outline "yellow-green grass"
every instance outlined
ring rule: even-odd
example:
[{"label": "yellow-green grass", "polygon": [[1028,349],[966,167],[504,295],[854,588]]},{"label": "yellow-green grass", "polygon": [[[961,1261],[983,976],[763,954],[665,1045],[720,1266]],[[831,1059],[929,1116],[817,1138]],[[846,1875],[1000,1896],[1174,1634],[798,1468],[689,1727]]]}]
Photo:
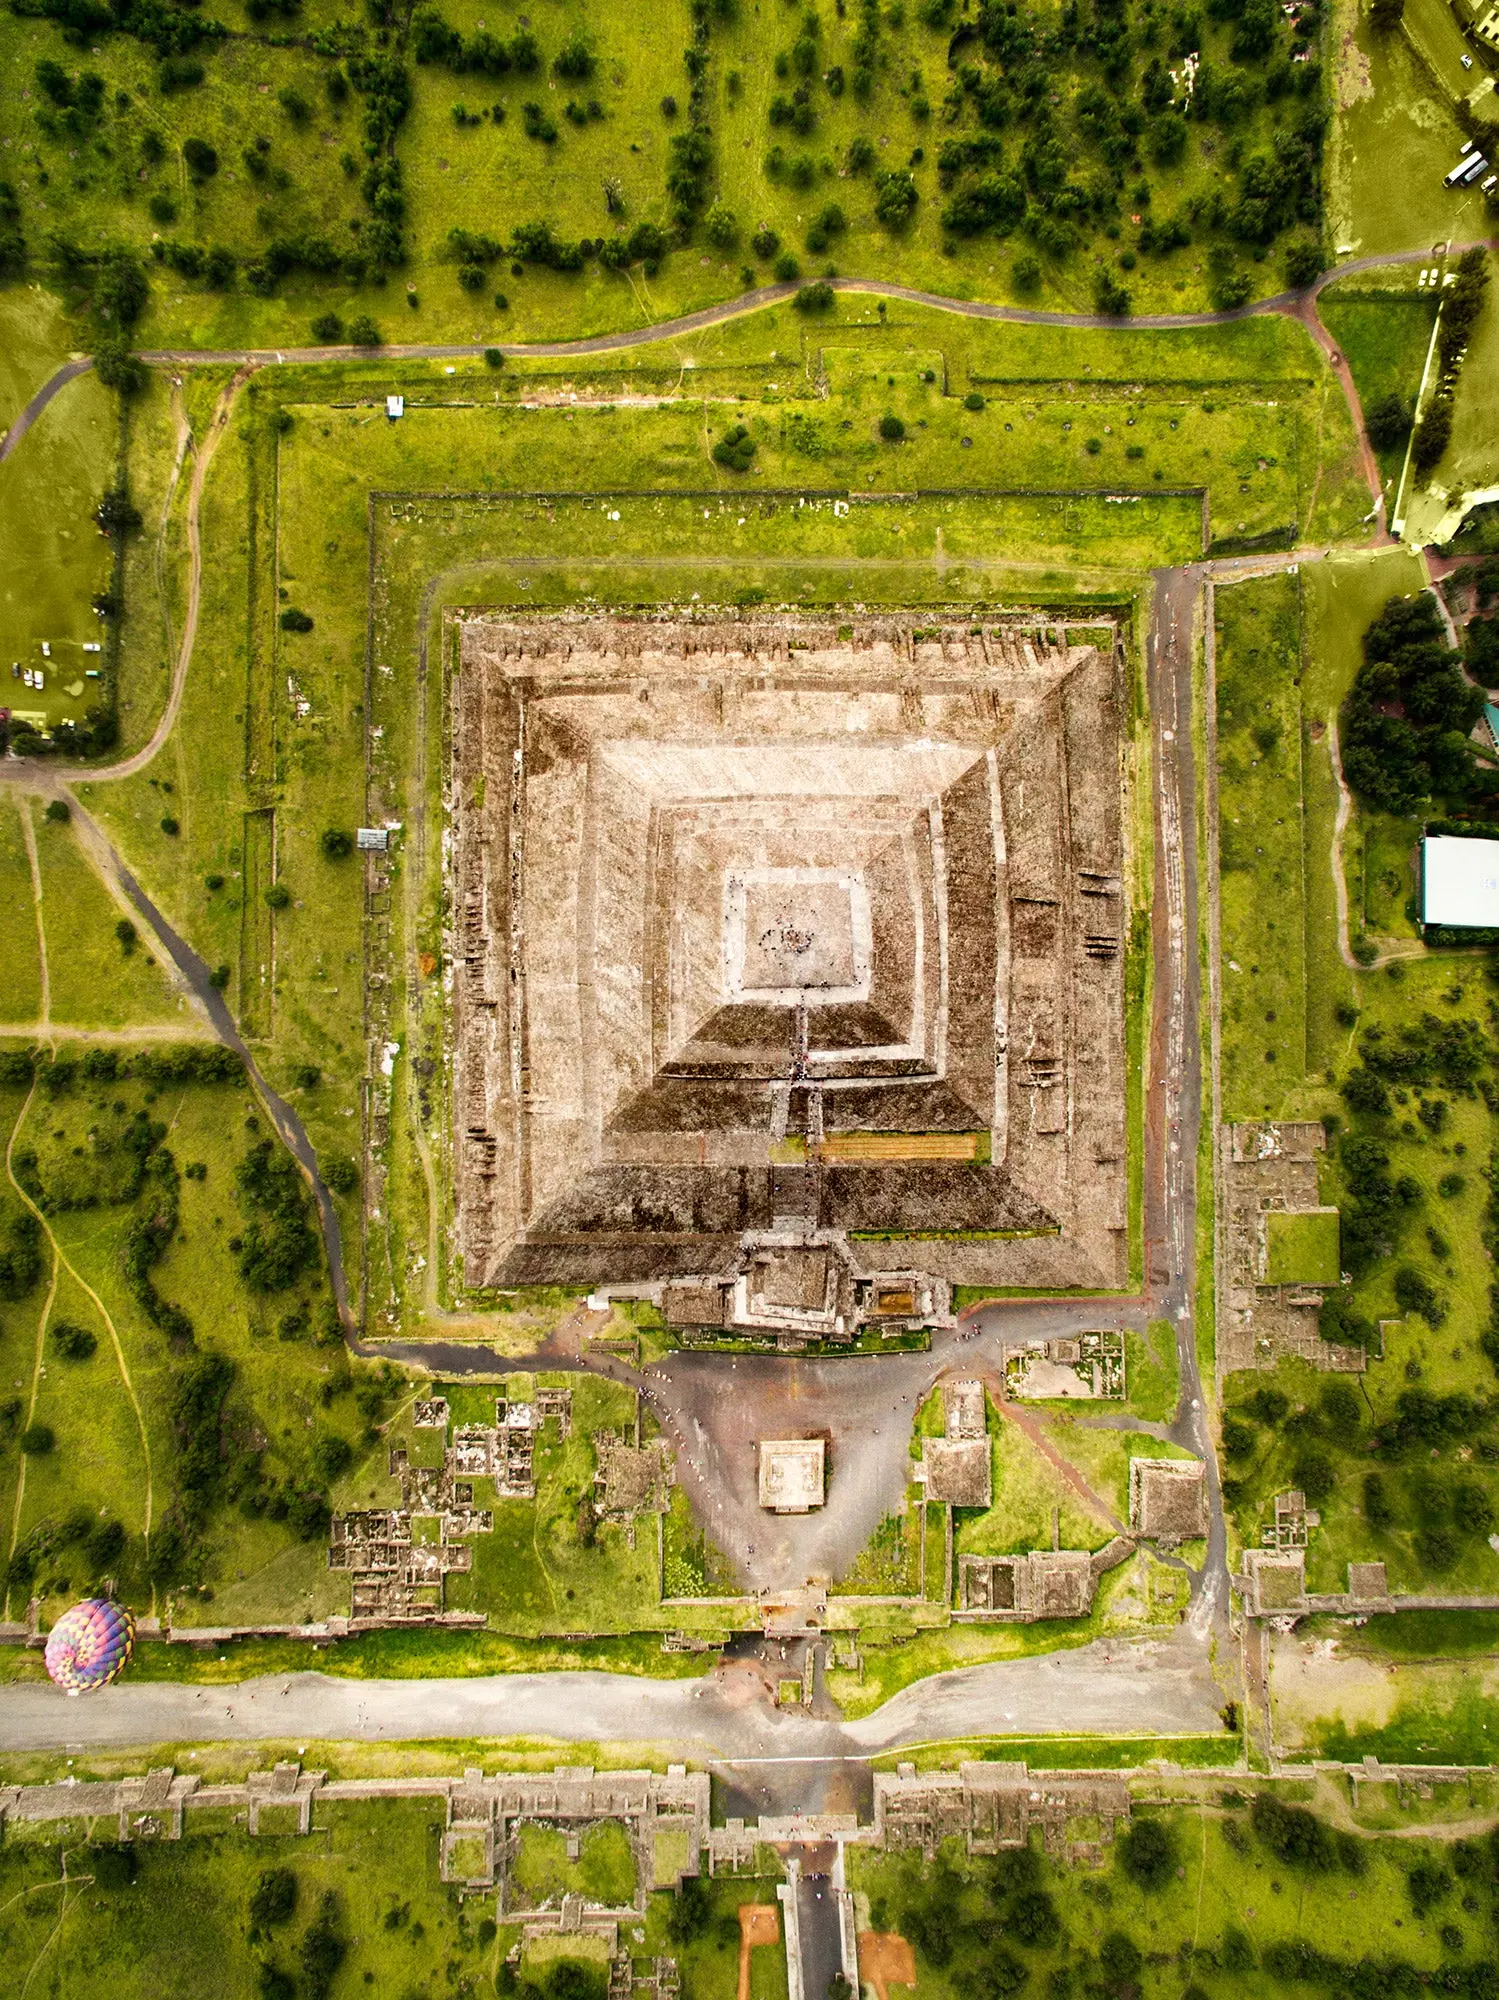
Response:
[{"label": "yellow-green grass", "polygon": [[[143,1849],[135,1887],[106,1891],[92,1879],[87,1840],[112,1837],[112,1824],[35,1825],[0,1856],[0,1951],[19,1974],[51,1967],[63,1995],[105,1983],[124,2000],[191,2000],[209,1990],[230,2000],[248,2000],[259,1991],[259,1966],[265,1960],[294,1968],[302,1939],[327,1890],[338,1897],[339,1932],[349,1947],[338,1980],[355,1991],[365,1974],[417,1991],[441,1980],[447,1963],[490,1986],[507,1939],[478,1945],[478,1917],[442,1884],[437,1870],[442,1811],[430,1801],[383,1801],[327,1812],[310,1838],[248,1835],[242,1826],[198,1834]],[[250,1943],[249,1901],[263,1871],[291,1867],[299,1882],[295,1913],[257,1945]],[[61,1835],[66,1843],[66,1872],[78,1885],[65,1887]]]},{"label": "yellow-green grass", "polygon": [[[1151,1999],[1181,1991],[1180,1955],[1186,1946],[1217,1954],[1230,1927],[1250,1935],[1256,1955],[1275,1942],[1302,1940],[1345,1962],[1397,1956],[1433,1972],[1442,1958],[1434,1918],[1417,1928],[1405,1879],[1424,1847],[1404,1840],[1360,1842],[1364,1865],[1359,1874],[1302,1872],[1272,1858],[1238,1816],[1231,1845],[1222,1809],[1152,1810],[1166,1823],[1177,1864],[1165,1884],[1148,1890],[1132,1882],[1116,1858],[1104,1872],[1044,1860],[1043,1881],[1061,1916],[1064,1941],[1052,1950],[1022,1952],[1038,1988],[1054,1964],[1097,1952],[1108,1932],[1124,1932],[1146,1956],[1137,1988]],[[873,1923],[898,1928],[902,1910],[933,1895],[916,1856],[897,1856],[862,1848],[848,1857],[851,1886],[868,1902]],[[949,1919],[982,1920],[986,1907],[979,1871],[951,1842],[942,1852],[960,1880],[942,1885]],[[1212,1990],[1259,1999],[1285,1990],[1259,1967],[1228,1975],[1198,1960],[1196,1968]],[[952,1968],[938,1967],[918,1944],[918,1994],[956,2000],[968,1990],[963,1958]]]},{"label": "yellow-green grass", "polygon": [[[126,611],[120,634],[118,755],[135,750],[147,740],[165,708],[186,609],[187,592],[185,514],[193,461],[186,455],[178,468],[178,419],[174,403],[187,404],[182,390],[174,391],[165,371],[153,371],[144,390],[129,402],[125,431],[125,460],[132,499],[142,517],[142,530],[127,537],[122,582]],[[181,776],[180,752],[175,743],[160,761],[160,771],[170,778]],[[199,445],[205,441],[208,413],[192,427]],[[213,388],[218,387],[218,371],[203,370]]]},{"label": "yellow-green grass", "polygon": [[[84,653],[84,644],[104,643],[104,626],[91,607],[92,596],[110,586],[112,551],[94,519],[95,508],[115,477],[119,440],[116,398],[89,373],[69,381],[0,467],[0,546],[5,552],[0,574],[0,683],[5,707],[52,721],[64,716],[80,717],[104,683],[87,679],[89,669],[101,669],[104,655]],[[41,670],[45,684],[41,691],[27,687],[12,667]],[[42,654],[43,642],[51,645],[50,659]]]},{"label": "yellow-green grass", "polygon": [[[1143,1432],[1096,1428],[1080,1410],[1054,1415],[1049,1424],[1051,1439],[1061,1454],[1078,1469],[1096,1494],[1122,1523],[1128,1521],[1130,1461],[1137,1456],[1156,1458],[1189,1458],[1191,1453]],[[1080,1545],[1096,1548],[1107,1542],[1112,1531],[1099,1517],[1093,1517],[1086,1543]]]},{"label": "yellow-green grass", "polygon": [[[34,1150],[44,1190],[65,1193],[75,1205],[48,1216],[62,1262],[50,1322],[69,1317],[96,1333],[96,1353],[84,1363],[66,1363],[44,1343],[36,1414],[58,1437],[54,1452],[28,1461],[20,1536],[81,1506],[120,1520],[132,1538],[119,1574],[130,1597],[148,1601],[140,1541],[148,1504],[157,1527],[168,1511],[174,1485],[174,1455],[167,1410],[183,1362],[144,1318],[123,1277],[124,1239],[139,1203],[117,1203],[121,1132],[140,1110],[166,1125],[177,1166],[202,1163],[205,1177],[181,1181],[178,1235],[152,1275],[161,1294],[190,1313],[200,1344],[232,1359],[231,1423],[264,1438],[266,1471],[279,1483],[309,1484],[308,1447],[321,1432],[358,1440],[361,1424],[346,1392],[325,1403],[323,1387],[349,1381],[340,1352],[277,1337],[282,1316],[301,1305],[316,1326],[325,1310],[326,1280],[315,1270],[288,1292],[261,1298],[246,1291],[226,1243],[245,1226],[233,1182],[234,1167],[254,1135],[244,1129],[254,1102],[231,1085],[154,1091],[123,1078],[95,1085],[81,1079],[57,1098],[34,1092],[16,1136],[16,1154]],[[336,1607],[321,1545],[300,1544],[287,1523],[230,1508],[211,1516],[203,1557],[191,1573],[225,1592],[226,1604],[184,1595],[177,1606],[178,1622],[234,1623],[234,1613],[282,1620]],[[38,1316],[46,1295],[48,1259],[39,1287],[0,1318],[5,1380],[29,1407]],[[50,1619],[79,1575],[77,1555],[64,1548],[42,1565],[37,1585]],[[16,1495],[18,1463],[12,1454],[0,1469],[6,1495]],[[23,1103],[14,1091],[8,1094],[7,1135]],[[86,1203],[92,1177],[99,1204]],[[20,1208],[12,1189],[6,1214]]]},{"label": "yellow-green grass", "polygon": [[1165,1320],[1152,1320],[1144,1337],[1131,1330],[1126,1335],[1126,1399],[1123,1407],[1148,1420],[1168,1421],[1174,1416],[1178,1399],[1178,1362],[1174,1328]]},{"label": "yellow-green grass", "polygon": [[1230,1118],[1267,1114],[1306,1074],[1305,855],[1302,821],[1301,578],[1285,573],[1216,590],[1216,686],[1222,994],[1221,1058],[1224,1114]]},{"label": "yellow-green grass", "polygon": [[1401,32],[1378,33],[1355,0],[1338,0],[1333,28],[1337,70],[1335,89],[1338,112],[1328,142],[1330,240],[1360,255],[1428,247],[1448,240],[1469,242],[1489,234],[1478,189],[1446,190],[1442,177],[1456,161],[1465,135],[1452,107]]},{"label": "yellow-green grass", "polygon": [[[573,1431],[563,1442],[553,1421],[538,1435],[533,1462],[537,1499],[496,1499],[493,1480],[475,1479],[475,1505],[493,1511],[493,1532],[473,1536],[473,1570],[447,1579],[447,1607],[486,1611],[493,1631],[521,1636],[626,1633],[681,1622],[679,1614],[662,1612],[657,1581],[656,1523],[650,1514],[637,1518],[633,1550],[622,1527],[597,1522],[591,1544],[584,1538],[594,1502],[595,1432],[634,1425],[634,1397],[611,1383],[573,1376]],[[339,1489],[340,1504],[359,1507],[399,1505],[400,1487],[387,1471],[390,1446],[404,1445],[413,1464],[440,1462],[442,1435],[412,1427],[408,1411],[394,1424],[362,1465],[352,1470]],[[452,1424],[493,1423],[495,1399],[504,1388],[444,1384]],[[523,1382],[512,1393],[526,1393]]]},{"label": "yellow-green grass", "polygon": [[1413,909],[1416,890],[1415,859],[1423,822],[1366,809],[1359,816],[1362,893],[1360,900],[1365,928],[1377,938],[1413,938],[1421,935]]},{"label": "yellow-green grass", "polygon": [[0,956],[0,1020],[17,1025],[35,1020],[40,1013],[41,989],[37,931],[34,914],[28,922],[28,913],[34,910],[34,887],[21,819],[25,804],[11,787],[0,798],[0,903],[9,913],[6,950]]},{"label": "yellow-green grass", "polygon": [[607,1820],[591,1826],[584,1835],[577,1860],[569,1859],[566,1835],[553,1828],[526,1823],[520,1830],[519,1849],[514,1862],[514,1886],[530,1908],[559,1903],[565,1894],[580,1893],[589,1904],[610,1908],[627,1906],[635,1894],[636,1874],[628,1837],[619,1821]]},{"label": "yellow-green grass", "polygon": [[993,1500],[988,1510],[958,1510],[955,1516],[955,1554],[993,1555],[1052,1547],[1053,1518],[1059,1522],[1062,1548],[1098,1548],[1110,1538],[1109,1525],[1081,1501],[1059,1471],[1015,1421],[1004,1420],[992,1434]]},{"label": "yellow-green grass", "polygon": [[199,1031],[199,1018],[154,957],[149,931],[128,951],[116,934],[117,923],[133,920],[143,933],[138,917],[129,919],[92,869],[70,823],[47,821],[39,801],[27,798],[21,807],[32,815],[41,882],[41,914],[46,943],[51,1021],[80,1027],[113,1029],[144,1024],[175,1024],[189,1037]]},{"label": "yellow-green grass", "polygon": [[[545,59],[554,56],[570,24],[585,26],[600,60],[592,80],[459,76],[439,66],[412,67],[413,105],[397,139],[408,200],[406,286],[289,277],[265,300],[241,281],[219,293],[153,265],[154,295],[140,330],[153,345],[289,345],[323,306],[376,313],[389,338],[442,340],[571,333],[637,324],[729,297],[770,273],[747,243],[760,221],[770,221],[810,275],[831,266],[968,297],[1008,298],[1023,238],[948,238],[937,168],[950,29],[925,26],[914,14],[882,17],[878,79],[870,104],[815,88],[818,128],[804,141],[768,125],[769,100],[793,87],[773,76],[774,52],[796,38],[793,17],[714,23],[705,88],[718,192],[740,220],[740,243],[724,251],[699,242],[669,254],[658,273],[560,275],[531,268],[516,278],[501,259],[477,294],[461,289],[446,237],[454,224],[503,238],[517,222],[547,218],[563,237],[596,239],[644,218],[664,221],[667,141],[684,127],[688,81],[680,59],[691,29],[685,6],[641,13],[573,5],[536,20]],[[49,138],[38,129],[37,104],[14,91],[0,112],[0,135],[32,156],[20,188],[28,236],[43,243],[50,231],[147,247],[154,233],[231,246],[248,263],[270,238],[314,232],[352,249],[368,214],[342,156],[362,157],[363,102],[354,94],[339,108],[324,93],[328,66],[254,28],[200,51],[209,76],[202,87],[164,96],[154,87],[152,55],[142,44],[111,35],[88,58],[107,83],[107,108],[93,130]],[[1091,311],[1095,274],[1107,265],[1130,286],[1138,309],[1188,309],[1206,304],[1201,246],[1119,269],[1150,209],[1127,196],[1112,240],[1094,229],[1085,248],[1047,267],[1036,303]],[[1139,165],[1161,215],[1223,186],[1225,138],[1214,126],[1192,124],[1183,161],[1171,170]],[[850,140],[872,139],[880,167],[912,165],[921,197],[910,228],[894,234],[875,220],[872,178],[839,171]],[[46,23],[7,22],[6,57],[28,78],[39,55],[76,59]],[[818,67],[849,66],[858,10],[836,18],[825,10]],[[1276,120],[1294,115],[1297,100],[1251,113],[1234,132],[1245,149],[1272,147]],[[811,188],[768,178],[764,156],[774,142],[816,164]],[[821,253],[804,249],[807,222],[830,200],[844,208],[848,229]],[[189,136],[212,142],[221,157],[217,176],[195,187],[182,166],[180,147]],[[524,136],[521,106],[537,101],[559,129],[550,147]],[[249,179],[240,152],[257,135],[272,139],[269,179]],[[1203,22],[1205,56],[1225,61],[1233,23]],[[309,101],[312,115],[299,127],[278,107],[277,92],[290,85]],[[504,120],[460,129],[451,113],[460,102],[474,112],[502,104]],[[566,101],[597,99],[605,115],[578,128],[563,116]],[[1055,77],[1062,93],[1097,74],[1086,52]],[[1260,291],[1280,287],[1279,257],[1245,265]],[[905,86],[918,70],[937,116],[919,118]],[[166,193],[179,204],[176,221],[156,224],[147,202]],[[621,180],[625,216],[609,216],[602,185],[612,175]],[[483,10],[466,0],[447,11],[469,33]],[[142,162],[144,130],[159,134],[166,157]],[[684,107],[672,121],[659,108],[667,92]],[[971,105],[952,131],[973,136]],[[121,87],[134,101],[122,112],[111,107]]]},{"label": "yellow-green grass", "polygon": [[8,286],[0,296],[0,431],[8,426],[33,395],[70,356],[74,337],[57,298],[38,284]]},{"label": "yellow-green grass", "polygon": [[1266,1282],[1273,1284],[1312,1285],[1336,1285],[1340,1276],[1340,1251],[1339,1220],[1336,1210],[1312,1213],[1273,1213],[1267,1217],[1267,1239]]},{"label": "yellow-green grass", "polygon": [[1499,357],[1499,307],[1493,296],[1494,258],[1488,259],[1491,282],[1489,298],[1473,331],[1457,387],[1453,417],[1453,441],[1435,476],[1451,491],[1485,489],[1499,485]]},{"label": "yellow-green grass", "polygon": [[[923,1503],[924,1489],[914,1485],[908,1488],[905,1507],[880,1523],[851,1566],[837,1582],[837,1594],[860,1596],[916,1596],[920,1579],[921,1537],[927,1530],[927,1510]],[[941,1602],[942,1591],[943,1540],[927,1535],[927,1596]],[[937,1565],[934,1573],[932,1566],[934,1545]]]},{"label": "yellow-green grass", "polygon": [[[1331,286],[1319,296],[1318,311],[1350,365],[1364,413],[1389,394],[1398,394],[1413,411],[1427,358],[1436,311],[1436,295],[1416,288],[1419,269],[1401,264]],[[1405,453],[1404,442],[1378,452],[1388,502],[1392,504]]]}]

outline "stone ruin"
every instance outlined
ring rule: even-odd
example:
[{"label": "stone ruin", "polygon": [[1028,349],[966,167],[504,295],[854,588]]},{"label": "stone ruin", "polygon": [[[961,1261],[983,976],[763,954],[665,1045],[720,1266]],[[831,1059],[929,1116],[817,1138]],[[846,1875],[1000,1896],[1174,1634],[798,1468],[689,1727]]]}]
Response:
[{"label": "stone ruin", "polygon": [[1124,1333],[1117,1330],[1085,1330],[1075,1335],[1007,1343],[1001,1352],[1006,1396],[1015,1401],[1057,1399],[1123,1399],[1126,1394],[1126,1346]]},{"label": "stone ruin", "polygon": [[[474,1505],[474,1479],[491,1479],[498,1499],[534,1499],[533,1449],[536,1431],[544,1416],[555,1416],[565,1436],[571,1422],[571,1389],[539,1390],[535,1405],[497,1400],[494,1426],[456,1426],[439,1467],[414,1466],[404,1445],[390,1448],[389,1474],[401,1484],[402,1502],[397,1508],[352,1511],[334,1518],[330,1532],[328,1567],[351,1574],[350,1625],[447,1622],[484,1624],[485,1614],[448,1612],[445,1605],[445,1577],[472,1570],[472,1537],[493,1531],[493,1510]],[[413,1428],[445,1430],[450,1416],[447,1400],[436,1398],[414,1404]],[[436,1539],[424,1539],[413,1524],[436,1521]]]},{"label": "stone ruin", "polygon": [[930,1503],[986,1510],[992,1501],[992,1456],[988,1434],[985,1391],[981,1380],[969,1379],[943,1383],[944,1437],[923,1440],[923,1457],[915,1474],[925,1488],[925,1498]]},{"label": "stone ruin", "polygon": [[920,1325],[949,1315],[952,1284],[1115,1289],[1127,1283],[1120,642],[1105,618],[1085,644],[1040,620],[920,624],[912,617],[695,620],[567,615],[462,620],[451,741],[456,1248],[469,1285],[581,1284],[654,1298],[675,1325],[746,1334],[788,1348]]},{"label": "stone ruin", "polygon": [[1022,1622],[1085,1617],[1091,1612],[1100,1577],[1134,1553],[1135,1542],[1121,1535],[1097,1552],[1053,1549],[1003,1556],[959,1556],[959,1616],[990,1622]]},{"label": "stone ruin", "polygon": [[1133,1457],[1130,1463],[1129,1524],[1134,1534],[1168,1547],[1208,1535],[1206,1468],[1200,1460]]},{"label": "stone ruin", "polygon": [[1364,1349],[1322,1340],[1317,1317],[1328,1287],[1271,1283],[1267,1279],[1267,1217],[1273,1213],[1304,1214],[1321,1211],[1317,1160],[1326,1149],[1326,1133],[1320,1121],[1242,1123],[1224,1127],[1219,1139],[1221,1176],[1224,1192],[1223,1273],[1219,1291],[1217,1366],[1220,1381],[1237,1370],[1272,1368],[1282,1357],[1295,1356],[1325,1371],[1362,1372],[1368,1364]]},{"label": "stone ruin", "polygon": [[944,1840],[957,1836],[971,1855],[987,1855],[1028,1845],[1037,1830],[1048,1853],[1070,1860],[1099,1860],[1119,1828],[1129,1825],[1131,1806],[1127,1780],[1115,1774],[1032,1773],[1024,1763],[963,1763],[956,1772],[918,1773],[913,1763],[900,1763],[895,1774],[875,1773],[873,1843],[891,1849],[917,1849],[930,1859]]}]

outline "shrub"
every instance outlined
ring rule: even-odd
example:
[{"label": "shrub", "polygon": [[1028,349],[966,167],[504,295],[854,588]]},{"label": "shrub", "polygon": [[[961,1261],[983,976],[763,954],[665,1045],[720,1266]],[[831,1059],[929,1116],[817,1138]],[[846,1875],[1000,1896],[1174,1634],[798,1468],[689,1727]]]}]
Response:
[{"label": "shrub", "polygon": [[293,1914],[297,1904],[299,1884],[295,1872],[287,1867],[276,1867],[262,1872],[250,1897],[249,1914],[252,1926],[263,1929],[286,1922]]},{"label": "shrub", "polygon": [[976,390],[970,392],[964,399],[964,408],[969,411],[980,412],[986,407],[984,395]]},{"label": "shrub", "polygon": [[291,901],[290,891],[283,882],[275,882],[266,890],[264,899],[267,906],[274,910],[280,910],[288,907]]},{"label": "shrub", "polygon": [[47,1424],[31,1424],[21,1434],[18,1447],[25,1456],[46,1456],[53,1451],[55,1444],[55,1434]]},{"label": "shrub", "polygon": [[773,266],[773,276],[778,282],[785,283],[793,282],[799,278],[801,266],[795,255],[789,252],[784,252],[777,257]]},{"label": "shrub", "polygon": [[707,239],[715,248],[726,251],[732,249],[738,241],[739,233],[738,221],[734,211],[720,199],[712,204],[704,220],[704,232]]},{"label": "shrub", "polygon": [[908,224],[919,199],[914,176],[905,168],[880,172],[875,178],[875,213],[878,220],[889,229],[899,230]]},{"label": "shrub", "polygon": [[128,956],[133,952],[138,941],[138,931],[134,923],[129,918],[122,918],[115,924],[115,934],[124,954]]},{"label": "shrub", "polygon": [[484,351],[484,359],[487,366],[492,369],[499,369],[503,367],[505,362],[505,355],[499,347],[487,347]]},{"label": "shrub", "polygon": [[1292,1478],[1310,1501],[1317,1502],[1329,1497],[1337,1482],[1336,1466],[1328,1453],[1314,1446],[1304,1446],[1293,1462]]},{"label": "shrub", "polygon": [[67,1321],[59,1321],[52,1327],[51,1336],[52,1346],[61,1358],[70,1362],[83,1362],[92,1357],[96,1350],[97,1344],[96,1336],[89,1329]]},{"label": "shrub", "polygon": [[794,297],[792,302],[796,309],[804,313],[809,313],[827,310],[833,305],[835,296],[832,285],[825,281],[818,281],[801,287]]},{"label": "shrub", "polygon": [[747,471],[756,452],[756,443],[745,425],[738,424],[726,431],[713,448],[712,455],[715,462],[735,472]]},{"label": "shrub", "polygon": [[1024,294],[1032,294],[1039,289],[1042,273],[1039,259],[1027,254],[1016,258],[1012,271],[1012,278],[1016,290]]},{"label": "shrub", "polygon": [[1315,242],[1303,239],[1292,243],[1285,254],[1284,267],[1288,282],[1294,289],[1303,289],[1313,284],[1323,268],[1323,261],[1319,247]]},{"label": "shrub", "polygon": [[71,808],[65,800],[53,799],[46,806],[43,818],[52,823],[68,823],[71,818]]},{"label": "shrub", "polygon": [[338,315],[330,311],[321,314],[312,321],[310,330],[315,341],[321,344],[335,344],[341,341],[344,326]]},{"label": "shrub", "polygon": [[108,1892],[113,1892],[129,1888],[136,1879],[139,1865],[137,1852],[132,1844],[107,1841],[87,1849],[87,1868],[93,1875],[96,1886]]},{"label": "shrub", "polygon": [[340,1157],[329,1161],[321,1169],[322,1177],[328,1188],[335,1194],[345,1195],[353,1192],[359,1186],[359,1174],[354,1162],[348,1158]]},{"label": "shrub", "polygon": [[354,837],[346,829],[329,827],[322,832],[319,844],[322,855],[329,860],[336,860],[348,857],[354,850],[355,844]]},{"label": "shrub", "polygon": [[351,322],[348,330],[350,342],[357,347],[374,348],[383,345],[383,339],[380,331],[373,319],[366,315],[361,315]]},{"label": "shrub", "polygon": [[310,615],[297,607],[287,607],[280,614],[279,620],[280,630],[291,633],[305,633],[314,629],[314,621]]},{"label": "shrub", "polygon": [[881,417],[878,428],[880,437],[887,442],[896,442],[904,439],[906,432],[903,420],[893,413],[887,412]]},{"label": "shrub", "polygon": [[1152,1818],[1134,1820],[1117,1843],[1116,1849],[1121,1866],[1132,1881],[1149,1890],[1159,1889],[1173,1876],[1176,1865],[1176,1848],[1170,1827],[1163,1821]]},{"label": "shrub", "polygon": [[199,182],[213,177],[218,172],[219,164],[218,155],[212,146],[199,138],[189,138],[182,144],[182,156],[192,177]]}]

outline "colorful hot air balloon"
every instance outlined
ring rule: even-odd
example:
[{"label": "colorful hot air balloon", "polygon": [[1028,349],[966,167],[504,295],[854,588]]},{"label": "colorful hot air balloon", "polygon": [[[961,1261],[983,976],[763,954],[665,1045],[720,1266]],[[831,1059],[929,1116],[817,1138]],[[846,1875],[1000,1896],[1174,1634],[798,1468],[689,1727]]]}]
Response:
[{"label": "colorful hot air balloon", "polygon": [[127,1608],[108,1600],[92,1599],[80,1603],[64,1613],[48,1635],[45,1653],[46,1668],[53,1681],[71,1695],[93,1692],[117,1678],[132,1657],[135,1634],[134,1618]]}]

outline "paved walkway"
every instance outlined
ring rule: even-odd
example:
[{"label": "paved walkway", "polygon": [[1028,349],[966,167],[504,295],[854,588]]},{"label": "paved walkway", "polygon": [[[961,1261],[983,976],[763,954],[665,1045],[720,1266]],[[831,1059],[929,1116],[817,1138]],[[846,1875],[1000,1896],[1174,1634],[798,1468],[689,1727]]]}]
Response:
[{"label": "paved walkway", "polygon": [[1218,1730],[1221,1701],[1202,1646],[1174,1633],[1159,1640],[1120,1641],[947,1672],[912,1685],[858,1723],[819,1722],[795,1710],[776,1710],[746,1675],[718,1669],[697,1680],[658,1680],[585,1672],[454,1679],[363,1680],[308,1673],[270,1676],[229,1687],[129,1680],[88,1697],[70,1698],[46,1682],[8,1686],[0,1699],[0,1750],[11,1752],[237,1741],[393,1741],[546,1737],[565,1742],[647,1743],[730,1760],[866,1757],[907,1744],[983,1736],[1189,1734]]}]

